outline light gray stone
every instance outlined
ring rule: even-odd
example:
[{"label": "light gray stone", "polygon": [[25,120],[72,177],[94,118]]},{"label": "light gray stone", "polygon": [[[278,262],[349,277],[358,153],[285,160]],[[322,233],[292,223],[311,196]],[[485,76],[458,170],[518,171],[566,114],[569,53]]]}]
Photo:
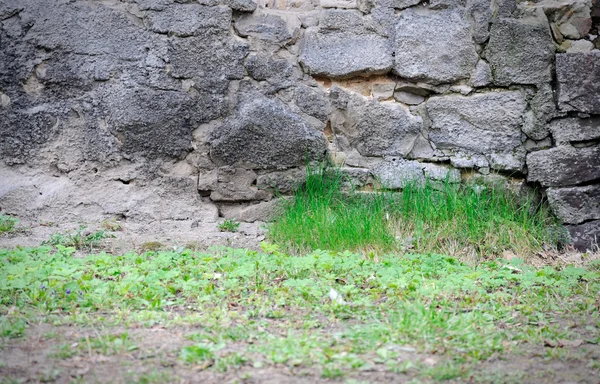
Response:
[{"label": "light gray stone", "polygon": [[492,71],[489,64],[483,60],[478,60],[477,65],[471,74],[471,78],[469,80],[469,84],[476,88],[486,87],[491,84],[493,80],[492,77]]},{"label": "light gray stone", "polygon": [[174,4],[161,11],[149,11],[146,18],[148,28],[153,32],[184,37],[195,35],[200,32],[204,34],[219,32],[227,32],[230,26],[232,14],[231,9],[224,7],[208,7],[193,3],[191,4]]},{"label": "light gray stone", "polygon": [[474,41],[479,44],[483,44],[489,39],[489,25],[492,15],[492,10],[490,4],[490,0],[468,0],[466,6],[467,11],[473,21],[472,32]]},{"label": "light gray stone", "polygon": [[273,220],[280,212],[287,200],[285,197],[264,202],[260,202],[246,205],[235,204],[237,205],[222,205],[220,208],[221,215],[226,219],[234,219],[242,222],[251,223],[259,221],[268,222]]},{"label": "light gray stone", "polygon": [[252,0],[224,0],[224,4],[235,10],[243,12],[252,12],[256,10],[257,6],[257,5],[256,1]]},{"label": "light gray stone", "polygon": [[589,119],[569,118],[553,120],[549,125],[549,128],[552,133],[554,140],[558,143],[563,143],[595,140],[600,138],[600,117],[594,117]]},{"label": "light gray stone", "polygon": [[577,225],[567,225],[565,226],[569,232],[572,244],[575,248],[581,251],[597,251],[600,246],[600,220],[591,221]]},{"label": "light gray stone", "polygon": [[425,99],[423,96],[407,92],[401,91],[399,91],[394,93],[394,99],[399,102],[410,105],[417,105],[423,102]]},{"label": "light gray stone", "polygon": [[554,56],[554,46],[547,20],[543,14],[539,17],[529,17],[522,19],[509,19],[503,18],[495,20],[492,24],[490,31],[490,39],[484,54],[491,67],[495,85],[506,86],[513,84],[536,84],[549,83],[552,79],[552,64]]},{"label": "light gray stone", "polygon": [[281,82],[292,74],[292,65],[287,60],[279,59],[275,59],[265,54],[250,54],[246,61],[246,69],[248,72],[249,76],[256,80],[262,81],[266,80],[270,80],[278,82]]},{"label": "light gray stone", "polygon": [[222,126],[213,131],[210,138],[211,152],[211,157],[215,163],[226,165],[244,165],[251,168],[285,168],[303,165],[308,160],[323,160],[327,147],[327,142],[323,134],[311,128],[309,124],[279,101],[252,93],[244,96],[245,99],[239,107],[235,116],[227,119]]},{"label": "light gray stone", "polygon": [[324,122],[328,120],[331,108],[328,98],[325,95],[322,89],[303,86],[298,86],[296,89],[296,104],[300,109],[303,112]]},{"label": "light gray stone", "polygon": [[564,111],[576,111],[595,114],[600,114],[600,76],[600,50],[587,53],[581,53],[571,54],[569,53],[556,55],[556,72],[558,84],[558,104],[560,109]]},{"label": "light gray stone", "polygon": [[383,83],[374,83],[372,87],[372,94],[373,98],[379,101],[387,100],[393,97],[395,88],[396,86],[395,82],[385,82]]},{"label": "light gray stone", "polygon": [[294,192],[305,181],[306,171],[303,169],[291,169],[289,170],[272,172],[258,176],[257,181],[257,188],[272,191],[276,193],[286,194]]},{"label": "light gray stone", "polygon": [[514,91],[477,94],[469,97],[457,96],[443,96],[430,98],[427,103],[428,114],[432,122],[432,126],[429,135],[430,140],[440,149],[471,152],[477,154],[486,154],[496,153],[505,156],[516,155],[516,150],[521,144],[521,132],[522,116],[526,107],[526,103],[521,93]]},{"label": "light gray stone", "polygon": [[271,194],[265,191],[260,190],[253,186],[258,176],[254,171],[241,168],[237,168],[229,166],[225,166],[214,169],[207,173],[199,176],[198,185],[198,190],[201,195],[208,195],[212,201],[219,202],[236,202],[258,200],[265,200],[270,198]]},{"label": "light gray stone", "polygon": [[449,158],[452,166],[456,168],[485,168],[489,166],[489,162],[484,155],[473,154],[469,153],[459,152]]},{"label": "light gray stone", "polygon": [[531,110],[527,112],[524,118],[523,132],[530,138],[537,141],[541,140],[547,137],[549,133],[547,122],[560,115],[557,110],[554,98],[554,92],[551,85],[547,84],[539,85],[536,92],[529,101],[529,103]]},{"label": "light gray stone", "polygon": [[408,185],[415,185],[420,186],[424,185],[426,180],[425,177],[422,164],[416,161],[412,161],[399,158],[393,158],[388,161],[385,161],[376,166],[372,171],[373,176],[379,181],[384,188],[391,189],[400,189],[404,188]]},{"label": "light gray stone", "polygon": [[239,35],[244,37],[251,36],[264,41],[279,44],[285,43],[291,41],[295,36],[295,31],[290,31],[286,22],[282,17],[274,14],[255,13],[257,12],[251,14],[247,13],[241,15],[235,19],[234,26],[235,29]]},{"label": "light gray stone", "polygon": [[600,145],[581,148],[576,148],[566,145],[561,145],[550,149],[533,152],[527,155],[528,181],[535,181],[539,182],[544,186],[556,187],[565,186],[570,186],[592,181],[600,178]]},{"label": "light gray stone", "polygon": [[566,53],[583,53],[592,51],[595,47],[594,45],[595,44],[590,41],[586,40],[575,40],[577,41],[572,41],[569,47],[566,51]]},{"label": "light gray stone", "polygon": [[517,0],[491,0],[490,7],[492,10],[493,17],[510,17],[517,9]]},{"label": "light gray stone", "polygon": [[392,67],[392,50],[386,38],[375,34],[353,34],[344,32],[334,33],[321,33],[311,28],[306,31],[302,44],[300,62],[306,72],[315,76],[325,76],[335,78],[351,77],[362,74],[372,74],[387,73]]},{"label": "light gray stone", "polygon": [[395,37],[395,57],[394,72],[400,76],[412,80],[425,80],[437,83],[452,82],[469,77],[478,60],[478,56],[471,37],[469,22],[459,10],[430,11],[411,8],[401,13],[396,24]]},{"label": "light gray stone", "polygon": [[376,4],[380,7],[399,9],[404,9],[418,4],[422,1],[420,0],[376,0]]},{"label": "light gray stone", "polygon": [[422,126],[421,118],[413,115],[404,107],[396,103],[368,101],[354,94],[350,99],[345,111],[338,111],[332,115],[331,122],[337,141],[341,145],[343,150],[355,148],[364,156],[405,156],[410,152]]},{"label": "light gray stone", "polygon": [[459,170],[449,167],[441,165],[430,163],[421,163],[426,178],[431,180],[452,183],[459,183],[461,180],[461,174]]},{"label": "light gray stone", "polygon": [[600,185],[588,185],[590,186],[563,188],[550,188],[546,191],[550,205],[553,211],[564,223],[573,224],[577,224],[591,220],[600,220]]}]

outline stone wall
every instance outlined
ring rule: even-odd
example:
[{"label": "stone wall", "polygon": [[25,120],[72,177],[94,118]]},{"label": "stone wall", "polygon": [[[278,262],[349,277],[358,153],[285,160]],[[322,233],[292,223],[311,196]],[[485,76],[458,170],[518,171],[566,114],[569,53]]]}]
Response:
[{"label": "stone wall", "polygon": [[301,179],[306,162],[330,156],[361,186],[370,187],[376,180],[392,188],[401,188],[407,179],[460,180],[467,177],[494,178],[543,188],[555,213],[563,220],[578,248],[589,249],[600,235],[600,11],[597,0],[547,0],[521,3],[505,0],[251,0],[0,0],[0,181],[0,212],[51,220],[116,216],[130,219],[215,221],[219,215],[253,221],[272,208],[275,189],[288,194]]}]

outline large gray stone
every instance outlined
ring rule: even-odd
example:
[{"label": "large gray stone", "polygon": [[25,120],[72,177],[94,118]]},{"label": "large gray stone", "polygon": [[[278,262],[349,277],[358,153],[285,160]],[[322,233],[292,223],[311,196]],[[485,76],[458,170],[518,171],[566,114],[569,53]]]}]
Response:
[{"label": "large gray stone", "polygon": [[577,148],[566,145],[562,145],[550,149],[533,152],[527,155],[528,181],[537,181],[545,186],[555,187],[575,185],[600,179],[600,145],[590,146],[592,147]]},{"label": "large gray stone", "polygon": [[533,95],[529,101],[530,109],[526,114],[523,128],[523,132],[530,138],[537,141],[541,140],[547,137],[549,133],[547,122],[559,115],[557,110],[552,87],[550,84],[545,84],[538,86],[537,92]]},{"label": "large gray stone", "polygon": [[286,60],[278,59],[262,54],[252,54],[247,58],[246,65],[247,72],[253,79],[261,81],[268,80],[276,81],[280,82],[291,75],[292,71],[292,65]]},{"label": "large gray stone", "polygon": [[549,128],[556,142],[561,143],[587,141],[600,139],[600,117],[587,118],[589,119],[569,118],[553,120],[549,125]]},{"label": "large gray stone", "polygon": [[212,201],[221,202],[237,202],[269,199],[272,195],[265,191],[257,189],[254,185],[258,176],[254,171],[230,166],[224,166],[212,170],[208,173],[199,175],[198,184],[198,190],[201,195],[206,196],[208,195]]},{"label": "large gray stone", "polygon": [[600,114],[600,51],[594,51],[587,53],[568,53],[556,55],[556,72],[558,84],[558,102],[560,110],[569,111],[577,111],[595,114]]},{"label": "large gray stone", "polygon": [[316,76],[325,76],[335,78],[351,77],[361,74],[375,74],[388,72],[392,67],[392,50],[386,38],[373,33],[363,34],[356,34],[344,32],[330,33],[321,33],[314,29],[308,29],[301,44],[300,62],[307,73]]},{"label": "large gray stone", "polygon": [[291,41],[295,36],[295,30],[290,31],[290,27],[282,17],[274,14],[269,14],[253,13],[251,14],[244,14],[235,19],[234,26],[238,34],[244,37],[251,36],[272,43],[282,44]]},{"label": "large gray stone", "polygon": [[485,155],[496,154],[496,162],[500,168],[504,162],[507,166],[512,163],[511,170],[515,164],[522,164],[524,154],[520,151],[521,143],[521,132],[522,116],[526,107],[526,103],[521,93],[516,91],[479,94],[468,97],[458,96],[451,96],[431,97],[427,103],[427,110],[432,123],[429,135],[430,140],[435,144],[437,148]]},{"label": "large gray stone", "polygon": [[296,87],[296,104],[300,109],[303,112],[324,122],[328,120],[331,109],[329,101],[320,88],[314,88],[303,86]]},{"label": "large gray stone", "polygon": [[515,19],[501,18],[493,21],[490,31],[490,39],[486,48],[485,55],[492,69],[495,85],[506,86],[513,84],[536,84],[549,83],[552,79],[552,64],[554,56],[554,45],[546,17],[530,17],[522,19]]},{"label": "large gray stone", "polygon": [[546,190],[549,202],[554,212],[564,223],[573,224],[577,224],[591,220],[600,220],[600,185],[588,185],[590,186],[562,188],[549,188]]},{"label": "large gray stone", "polygon": [[357,149],[362,156],[406,156],[411,150],[417,137],[420,133],[422,122],[421,118],[411,114],[408,109],[396,103],[368,101],[357,95],[352,95],[349,100],[345,111],[338,111],[334,113],[331,119],[332,128],[336,134],[336,142],[342,150]]},{"label": "large gray stone", "polygon": [[408,185],[413,185],[422,186],[428,180],[435,182],[444,182],[455,183],[460,182],[461,178],[460,171],[452,168],[436,164],[428,163],[421,163],[417,161],[392,157],[374,167],[372,171],[373,176],[381,183],[384,188],[393,189],[400,189],[404,188]]},{"label": "large gray stone", "polygon": [[227,119],[224,124],[213,131],[210,138],[211,152],[211,157],[215,163],[226,165],[242,165],[252,168],[285,168],[303,165],[307,161],[324,159],[327,148],[327,143],[323,134],[311,128],[309,124],[279,101],[252,93],[248,95],[239,107],[235,116]]},{"label": "large gray stone", "polygon": [[232,12],[230,8],[222,7],[208,7],[193,3],[191,4],[174,4],[161,11],[149,11],[146,18],[147,23],[150,30],[157,33],[168,34],[184,37],[195,35],[200,32],[204,34],[209,33],[228,32],[231,22]]},{"label": "large gray stone", "polygon": [[596,220],[577,225],[566,225],[566,227],[569,232],[573,246],[580,251],[597,251],[600,246],[600,220]]},{"label": "large gray stone", "polygon": [[395,35],[395,57],[394,72],[402,77],[413,80],[426,80],[436,83],[451,82],[468,78],[478,61],[478,57],[471,35],[469,22],[460,10],[431,11],[411,8],[401,13],[396,24]]}]

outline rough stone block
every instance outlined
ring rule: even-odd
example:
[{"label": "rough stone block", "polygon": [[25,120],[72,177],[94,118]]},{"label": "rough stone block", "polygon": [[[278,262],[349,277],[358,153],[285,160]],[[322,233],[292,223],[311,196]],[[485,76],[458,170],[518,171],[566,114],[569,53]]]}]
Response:
[{"label": "rough stone block", "polygon": [[374,34],[361,34],[357,35],[345,32],[333,33],[320,33],[313,29],[308,29],[305,34],[301,49],[300,62],[308,74],[336,78],[352,77],[361,74],[376,74],[388,72],[392,67],[392,51],[387,38]]},{"label": "rough stone block", "polygon": [[591,220],[600,220],[600,185],[588,185],[590,186],[559,188],[548,188],[547,194],[550,205],[555,213],[564,223],[573,224],[577,224]]},{"label": "rough stone block", "polygon": [[527,155],[528,181],[537,181],[546,186],[555,187],[575,185],[595,180],[600,178],[600,145],[590,146],[592,147],[577,148],[566,145],[562,145],[550,149],[533,152]]},{"label": "rough stone block", "polygon": [[401,13],[396,23],[395,36],[395,59],[394,70],[399,76],[413,80],[425,80],[437,83],[452,82],[469,77],[478,60],[478,56],[471,35],[469,22],[460,10],[445,10],[441,11],[419,10],[411,8]]},{"label": "rough stone block", "polygon": [[422,122],[421,118],[411,114],[408,109],[396,103],[368,101],[354,94],[350,99],[345,111],[339,111],[333,116],[331,121],[333,129],[336,134],[336,142],[341,143],[342,139],[347,143],[341,150],[356,148],[362,156],[406,156],[411,150],[417,137],[420,133]]},{"label": "rough stone block", "polygon": [[208,7],[197,4],[174,4],[161,11],[149,11],[146,19],[150,30],[157,33],[166,34],[171,34],[176,36],[185,37],[194,35],[198,33],[222,33],[228,31],[231,23],[232,14],[231,9],[224,7]]},{"label": "rough stone block", "polygon": [[497,166],[503,166],[521,164],[516,170],[522,168],[523,154],[519,149],[521,145],[521,134],[522,116],[526,107],[526,103],[521,93],[514,91],[481,94],[465,97],[456,95],[435,97],[430,98],[427,103],[427,110],[432,123],[429,137],[438,149],[445,149],[454,151],[488,155],[494,153],[497,157]]},{"label": "rough stone block", "polygon": [[546,17],[530,17],[522,19],[509,19],[501,18],[493,22],[490,31],[490,39],[486,48],[485,55],[491,67],[495,85],[506,86],[513,84],[536,84],[549,83],[552,79],[552,64],[554,56],[554,45]]},{"label": "rough stone block", "polygon": [[566,227],[569,232],[573,246],[580,251],[597,251],[600,245],[600,220],[596,220],[577,225],[567,225]]},{"label": "rough stone block", "polygon": [[252,36],[264,41],[281,44],[289,41],[294,38],[295,32],[293,26],[288,25],[282,17],[272,14],[261,14],[253,13],[251,14],[244,14],[235,19],[234,26],[238,34],[244,37]]},{"label": "rough stone block", "polygon": [[323,134],[311,128],[309,124],[279,101],[253,93],[247,95],[237,111],[236,115],[225,120],[224,124],[213,131],[210,138],[211,152],[211,157],[215,163],[226,165],[242,164],[252,168],[285,168],[303,165],[307,160],[322,160],[327,150],[327,142]]},{"label": "rough stone block", "polygon": [[556,142],[561,143],[587,141],[600,139],[600,117],[587,118],[589,119],[569,118],[553,120],[549,125],[549,128]]},{"label": "rough stone block", "polygon": [[558,85],[558,104],[560,109],[564,111],[577,111],[595,114],[600,114],[600,50],[587,53],[568,53],[556,55],[556,70]]}]

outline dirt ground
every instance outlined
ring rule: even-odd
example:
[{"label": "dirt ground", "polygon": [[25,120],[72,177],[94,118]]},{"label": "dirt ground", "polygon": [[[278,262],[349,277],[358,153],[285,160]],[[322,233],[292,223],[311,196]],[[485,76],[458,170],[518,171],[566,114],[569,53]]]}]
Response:
[{"label": "dirt ground", "polygon": [[[23,338],[0,340],[0,383],[37,383],[41,382],[74,383],[298,383],[333,382],[398,383],[413,382],[434,382],[438,379],[419,376],[411,370],[399,373],[389,372],[384,365],[374,364],[369,370],[358,370],[338,378],[324,378],[315,369],[282,365],[258,367],[247,364],[222,372],[206,366],[183,364],[180,358],[181,347],[195,344],[184,336],[203,327],[200,323],[164,327],[158,324],[147,326],[136,324],[126,328],[120,327],[95,328],[88,325],[67,324],[55,325],[43,322],[29,325]],[[584,342],[576,346],[530,346],[523,354],[495,356],[472,367],[472,374],[467,378],[449,380],[450,383],[599,383],[600,345]],[[94,250],[115,253],[138,251],[150,242],[160,242],[162,249],[185,247],[206,251],[213,246],[227,246],[260,249],[259,243],[265,238],[265,223],[242,223],[236,233],[220,232],[216,223],[201,223],[189,221],[162,221],[144,224],[129,222],[119,223],[119,229],[113,232],[114,238],[105,239],[100,247]],[[26,228],[18,233],[0,238],[0,248],[23,246],[37,246],[53,234],[78,230],[80,223],[25,223],[19,224]],[[114,354],[101,353],[86,346],[82,341],[99,335],[118,334],[126,331],[135,349]],[[582,254],[572,252],[561,255],[540,255],[536,263],[586,263]],[[444,358],[438,354],[425,355],[406,351],[400,358],[418,364],[435,366]],[[592,332],[597,332],[598,324],[587,323],[585,319],[574,319],[568,325],[575,332],[593,338]],[[78,351],[75,355],[56,356],[62,344]],[[86,230],[92,231],[103,228],[102,223],[87,224]],[[244,350],[247,345],[240,344],[239,348]]]}]

